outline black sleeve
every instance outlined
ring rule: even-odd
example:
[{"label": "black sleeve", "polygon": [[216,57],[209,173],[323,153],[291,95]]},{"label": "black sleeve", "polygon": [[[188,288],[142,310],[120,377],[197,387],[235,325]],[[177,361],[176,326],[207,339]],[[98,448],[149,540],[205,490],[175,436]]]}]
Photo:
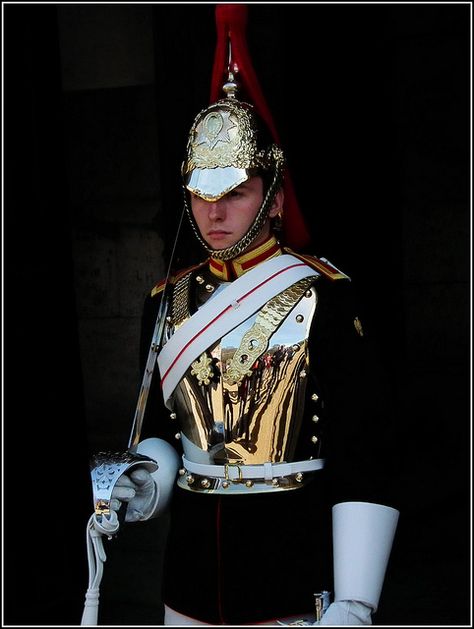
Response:
[{"label": "black sleeve", "polygon": [[[178,453],[181,453],[180,443],[175,436],[179,431],[177,421],[172,419],[170,410],[164,405],[160,381],[160,376],[157,364],[155,360],[152,378],[145,411],[141,440],[150,437],[158,437],[166,440],[177,449]],[[143,376],[147,361],[161,301],[161,293],[154,296],[148,295],[145,300],[141,320],[140,347],[140,371]]]},{"label": "black sleeve", "polygon": [[367,501],[396,507],[395,476],[395,463],[396,445],[393,439],[395,415],[393,395],[389,381],[380,358],[379,348],[370,330],[364,327],[364,313],[355,293],[352,282],[345,280],[329,281],[321,278],[321,284],[317,286],[318,300],[311,338],[312,368],[321,387],[326,425],[322,454],[326,459],[326,474],[329,485],[330,499],[333,504],[343,501]]},{"label": "black sleeve", "polygon": [[144,302],[142,313],[141,321],[139,357],[140,363],[140,372],[143,373],[147,360],[156,321],[161,301],[161,293],[154,296],[148,294]]}]

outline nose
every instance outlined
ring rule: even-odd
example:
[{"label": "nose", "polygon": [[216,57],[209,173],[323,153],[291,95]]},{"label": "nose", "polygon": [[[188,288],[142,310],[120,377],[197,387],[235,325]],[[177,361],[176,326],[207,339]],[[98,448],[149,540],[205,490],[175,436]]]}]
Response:
[{"label": "nose", "polygon": [[209,203],[208,215],[210,220],[215,221],[221,221],[225,219],[226,213],[225,202],[222,198],[214,202]]}]

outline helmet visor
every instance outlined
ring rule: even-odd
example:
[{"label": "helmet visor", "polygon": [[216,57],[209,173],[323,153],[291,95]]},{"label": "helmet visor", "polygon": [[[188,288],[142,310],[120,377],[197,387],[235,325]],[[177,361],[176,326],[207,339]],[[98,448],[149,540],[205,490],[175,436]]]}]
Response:
[{"label": "helmet visor", "polygon": [[229,166],[227,167],[205,168],[196,168],[186,175],[185,182],[186,188],[194,194],[207,201],[216,201],[236,187],[249,179],[250,173],[248,169]]}]

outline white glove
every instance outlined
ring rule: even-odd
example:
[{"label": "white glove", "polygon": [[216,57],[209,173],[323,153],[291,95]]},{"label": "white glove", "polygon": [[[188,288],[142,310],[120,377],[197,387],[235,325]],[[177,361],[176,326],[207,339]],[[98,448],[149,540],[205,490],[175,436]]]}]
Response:
[{"label": "white glove", "polygon": [[110,506],[113,511],[118,511],[124,502],[128,503],[125,518],[125,522],[134,522],[145,519],[149,516],[155,505],[157,489],[151,473],[142,467],[136,467],[128,474],[122,474],[117,481],[111,495],[111,499]]},{"label": "white glove", "polygon": [[315,622],[314,625],[329,626],[352,625],[371,625],[372,621],[371,616],[372,612],[372,608],[358,601],[337,601],[330,604],[320,621]]}]

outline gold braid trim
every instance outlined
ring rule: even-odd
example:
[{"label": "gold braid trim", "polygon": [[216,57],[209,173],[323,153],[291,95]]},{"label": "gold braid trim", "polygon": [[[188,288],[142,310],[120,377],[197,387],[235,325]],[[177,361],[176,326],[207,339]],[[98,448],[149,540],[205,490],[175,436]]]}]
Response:
[{"label": "gold braid trim", "polygon": [[345,279],[349,279],[351,278],[328,262],[324,262],[315,256],[304,254],[298,254],[288,247],[284,247],[284,251],[305,262],[309,266],[331,280]]},{"label": "gold braid trim", "polygon": [[243,336],[240,345],[227,365],[222,380],[231,385],[240,384],[244,377],[252,375],[251,369],[255,362],[268,348],[270,338],[305,292],[314,281],[314,275],[298,281],[268,301],[259,312],[253,325]]},{"label": "gold braid trim", "polygon": [[189,308],[190,300],[189,295],[191,290],[189,290],[192,273],[188,273],[179,279],[174,286],[171,303],[171,313],[170,311],[171,323],[176,330],[185,320],[189,318],[190,314]]}]

